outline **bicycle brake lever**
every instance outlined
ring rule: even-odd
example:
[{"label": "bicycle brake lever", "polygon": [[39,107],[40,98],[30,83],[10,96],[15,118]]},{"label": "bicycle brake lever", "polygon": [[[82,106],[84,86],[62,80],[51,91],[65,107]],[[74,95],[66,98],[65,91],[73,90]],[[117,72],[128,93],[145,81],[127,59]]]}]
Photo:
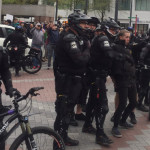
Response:
[{"label": "bicycle brake lever", "polygon": [[41,95],[39,93],[34,93],[33,96]]}]

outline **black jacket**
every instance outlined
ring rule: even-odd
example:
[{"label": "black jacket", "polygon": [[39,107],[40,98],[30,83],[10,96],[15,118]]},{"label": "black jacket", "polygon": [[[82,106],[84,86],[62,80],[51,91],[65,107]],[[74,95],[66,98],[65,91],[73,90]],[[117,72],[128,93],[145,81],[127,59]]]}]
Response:
[{"label": "black jacket", "polygon": [[15,33],[11,33],[5,40],[3,44],[3,47],[6,47],[8,42],[10,41],[10,45],[27,45],[28,44],[27,39],[23,34],[24,33],[17,32],[13,32]]},{"label": "black jacket", "polygon": [[125,45],[125,41],[118,40],[120,41],[117,41],[113,47],[114,51],[119,54],[120,54],[120,55],[122,59],[120,60],[114,59],[113,61],[111,74],[115,80],[120,80],[121,82],[124,81],[127,83],[128,83],[128,80],[132,80],[133,79],[134,81],[135,77],[135,68],[134,61],[133,59],[131,50],[128,49]]},{"label": "black jacket", "polygon": [[111,47],[109,40],[106,35],[101,34],[100,35],[94,38],[91,45],[91,52],[90,67],[97,70],[102,71],[102,70],[109,71],[111,67],[112,63],[112,60],[114,56],[113,49]]},{"label": "black jacket", "polygon": [[87,65],[89,61],[90,55],[90,44],[88,40],[81,37],[79,37],[76,35],[70,30],[67,32],[63,32],[65,33],[61,34],[60,38],[57,44],[56,43],[55,60],[55,69],[59,69],[60,72],[72,75],[81,75],[85,73],[87,69]]}]

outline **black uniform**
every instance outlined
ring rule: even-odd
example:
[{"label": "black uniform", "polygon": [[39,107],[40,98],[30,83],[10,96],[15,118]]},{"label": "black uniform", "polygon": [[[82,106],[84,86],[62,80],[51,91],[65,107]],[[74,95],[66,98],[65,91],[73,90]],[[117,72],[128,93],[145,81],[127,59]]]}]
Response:
[{"label": "black uniform", "polygon": [[8,44],[14,47],[17,46],[18,48],[18,50],[16,51],[12,50],[10,54],[10,60],[15,59],[15,63],[16,75],[19,74],[20,66],[20,62],[19,64],[20,58],[20,56],[24,55],[26,46],[28,44],[27,39],[23,34],[24,33],[16,32],[15,30],[15,32],[9,35],[5,40],[3,44],[4,47],[6,47],[8,42],[11,42]]},{"label": "black uniform", "polygon": [[[149,103],[147,97],[147,93],[148,93],[147,91],[149,86],[150,78],[150,69],[145,69],[147,68],[143,69],[142,68],[140,75],[140,88],[139,92],[140,90],[139,95],[139,107],[142,103],[144,98],[145,98],[145,103],[149,104],[147,103]],[[148,43],[146,47],[142,49],[142,52],[140,54],[140,63],[144,65],[144,64],[148,66],[150,66],[150,43]]]},{"label": "black uniform", "polygon": [[[121,61],[119,61],[115,59],[113,62],[111,76],[113,77],[115,84],[116,91],[118,92],[119,96],[119,104],[114,114],[114,127],[118,127],[119,122],[121,117],[122,115],[122,117],[121,121],[125,124],[126,120],[130,114],[136,106],[136,89],[135,70],[134,61],[131,54],[130,50],[125,46],[125,41],[123,41],[119,40],[113,47],[115,51],[116,52],[122,56],[123,60]],[[129,103],[127,107],[126,108],[127,102],[127,98],[129,98]],[[122,112],[124,111],[124,113]],[[123,113],[123,116],[122,114]]]},{"label": "black uniform", "polygon": [[90,62],[91,74],[92,78],[90,91],[89,98],[87,105],[86,112],[86,116],[87,118],[84,125],[88,127],[92,122],[91,117],[92,119],[93,111],[94,109],[94,114],[96,121],[96,125],[97,131],[96,135],[99,136],[104,134],[103,129],[103,127],[106,115],[108,112],[108,101],[106,93],[106,88],[105,84],[106,82],[106,78],[109,73],[112,63],[113,50],[112,49],[110,46],[107,36],[101,34],[95,38],[94,39],[91,46],[91,58]]},{"label": "black uniform", "polygon": [[[9,95],[10,94],[13,92],[12,80],[11,79],[11,74],[9,70],[8,58],[7,54],[3,51],[2,47],[0,47],[0,81],[1,79],[2,80],[5,86],[6,91]],[[5,113],[3,112],[7,110],[6,109],[2,104],[2,95],[1,97],[2,92],[1,87],[0,88],[0,113]],[[3,118],[0,118],[0,129],[3,125]],[[4,150],[5,145],[4,143],[0,145],[0,149]],[[0,82],[0,86],[1,86],[1,81]]]},{"label": "black uniform", "polygon": [[57,116],[54,125],[54,129],[63,137],[64,141],[67,137],[67,132],[70,120],[70,115],[74,108],[75,104],[77,104],[77,101],[80,94],[81,93],[83,76],[86,71],[86,69],[90,56],[90,45],[89,41],[85,38],[79,37],[76,35],[70,30],[61,35],[59,40],[56,46],[54,66],[55,80],[55,88],[57,95],[57,99],[55,103],[56,107]]},{"label": "black uniform", "polygon": [[23,35],[24,34],[19,32],[15,32],[11,34],[5,39],[5,40],[3,44],[4,47],[6,47],[8,42],[10,41],[10,45],[17,45],[15,46],[22,45],[27,45],[27,38]]}]

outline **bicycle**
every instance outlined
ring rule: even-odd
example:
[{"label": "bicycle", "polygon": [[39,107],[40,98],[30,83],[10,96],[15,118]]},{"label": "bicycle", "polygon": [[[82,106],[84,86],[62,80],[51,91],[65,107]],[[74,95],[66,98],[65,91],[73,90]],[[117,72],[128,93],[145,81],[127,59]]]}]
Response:
[{"label": "bicycle", "polygon": [[[48,127],[42,126],[32,128],[30,127],[28,117],[32,115],[29,115],[30,112],[32,107],[32,97],[35,96],[39,95],[40,94],[35,92],[38,91],[44,88],[45,87],[34,87],[36,88],[32,88],[24,95],[20,96],[14,95],[13,106],[14,104],[14,109],[10,110],[9,111],[2,114],[0,114],[0,117],[4,117],[10,115],[12,116],[8,118],[8,119],[4,124],[0,130],[0,134],[1,138],[0,143],[0,145],[4,143],[8,138],[19,126],[20,125],[22,132],[14,141],[11,145],[9,149],[10,150],[51,150],[53,146],[53,149],[54,150],[56,150],[54,146],[54,143],[57,149],[58,150],[65,150],[65,146],[63,140],[58,133],[57,133],[52,129]],[[7,128],[11,123],[13,121],[18,118],[18,120],[16,124],[7,132],[6,131]],[[19,110],[19,102],[24,101],[22,100],[26,100],[26,105],[21,109],[23,110]],[[27,109],[29,110],[28,115],[22,115],[23,111],[25,112],[25,110],[28,104],[30,104],[29,108]],[[29,100],[27,101],[26,99],[30,96]],[[1,136],[2,135],[3,133],[3,136]]]},{"label": "bicycle", "polygon": [[[18,67],[20,69],[22,67],[24,71],[30,74],[33,74],[38,72],[38,70],[39,72],[42,66],[42,63],[39,57],[38,56],[40,52],[40,50],[29,46],[19,45],[18,46],[14,45],[8,45],[6,49],[6,51],[10,57],[10,66],[12,67],[16,67],[14,68]],[[29,55],[24,56],[25,50],[26,48],[30,48],[30,50],[28,54]]]}]

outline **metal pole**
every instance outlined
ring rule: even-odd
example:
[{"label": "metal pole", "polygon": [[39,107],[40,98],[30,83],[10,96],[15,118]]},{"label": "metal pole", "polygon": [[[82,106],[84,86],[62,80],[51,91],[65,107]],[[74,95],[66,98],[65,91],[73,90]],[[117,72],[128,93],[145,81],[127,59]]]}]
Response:
[{"label": "metal pole", "polygon": [[2,10],[2,0],[0,0],[0,24],[1,22]]},{"label": "metal pole", "polygon": [[120,0],[116,0],[115,5],[115,20],[117,23],[118,19],[118,1]]},{"label": "metal pole", "polygon": [[55,17],[55,21],[57,21],[58,11],[58,0],[56,0],[56,8]]},{"label": "metal pole", "polygon": [[133,0],[130,0],[130,21],[129,24],[131,28],[132,18],[132,6]]},{"label": "metal pole", "polygon": [[87,16],[88,4],[88,0],[86,0],[85,3],[85,8],[84,12]]}]

